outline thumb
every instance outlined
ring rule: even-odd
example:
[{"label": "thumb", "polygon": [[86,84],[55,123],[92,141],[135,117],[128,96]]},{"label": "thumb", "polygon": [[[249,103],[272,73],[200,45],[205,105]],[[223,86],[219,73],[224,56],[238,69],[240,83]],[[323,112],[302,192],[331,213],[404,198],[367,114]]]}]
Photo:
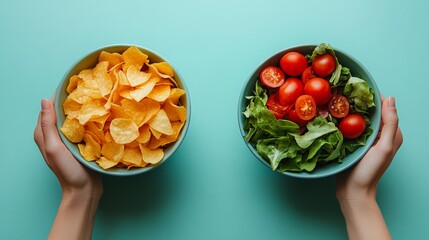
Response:
[{"label": "thumb", "polygon": [[395,137],[398,127],[399,119],[397,113],[396,105],[394,97],[391,97],[384,99],[382,106],[382,128],[380,138],[381,143],[385,146],[393,146]]},{"label": "thumb", "polygon": [[41,102],[42,111],[41,112],[41,128],[43,136],[44,142],[45,150],[48,155],[54,151],[56,149],[58,149],[57,143],[61,142],[55,125],[56,121],[55,114],[53,107],[53,105],[49,100],[43,99]]}]

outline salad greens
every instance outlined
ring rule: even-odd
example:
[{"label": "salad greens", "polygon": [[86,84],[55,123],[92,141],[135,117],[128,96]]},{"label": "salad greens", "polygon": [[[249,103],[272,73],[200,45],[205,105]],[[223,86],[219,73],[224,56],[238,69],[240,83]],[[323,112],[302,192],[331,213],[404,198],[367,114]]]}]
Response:
[{"label": "salad greens", "polygon": [[[250,101],[248,105],[243,113],[246,118],[244,128],[247,133],[244,140],[255,146],[258,153],[266,160],[270,163],[272,170],[285,171],[304,171],[311,172],[318,166],[331,162],[341,163],[342,159],[349,153],[354,151],[359,147],[365,145],[367,137],[371,135],[373,131],[371,128],[367,127],[364,133],[357,139],[344,139],[342,134],[336,125],[337,120],[330,115],[326,118],[319,116],[315,118],[306,125],[306,129],[301,129],[298,125],[291,121],[283,119],[277,120],[271,111],[265,106],[268,98],[268,91],[257,81],[255,86],[254,95],[245,97]],[[375,106],[373,100],[374,96],[373,91],[365,81],[356,77],[352,77],[349,69],[341,66],[336,58],[337,66],[329,81],[333,87],[341,87],[344,95],[349,99],[350,105],[354,110],[368,115],[371,108]],[[310,58],[310,61],[317,56],[327,52],[335,56],[335,53],[329,45],[325,44],[321,44],[315,49]]]}]

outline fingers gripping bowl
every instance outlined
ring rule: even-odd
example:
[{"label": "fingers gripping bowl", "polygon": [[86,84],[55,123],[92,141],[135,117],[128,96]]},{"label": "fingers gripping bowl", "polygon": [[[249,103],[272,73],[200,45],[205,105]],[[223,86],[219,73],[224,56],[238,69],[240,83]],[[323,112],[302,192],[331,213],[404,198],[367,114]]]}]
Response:
[{"label": "fingers gripping bowl", "polygon": [[[327,44],[306,45],[289,48],[279,52],[270,57],[257,67],[243,86],[239,99],[237,112],[240,132],[245,143],[254,156],[264,165],[284,175],[301,178],[318,178],[336,174],[352,166],[364,156],[375,140],[380,127],[381,117],[381,99],[376,83],[366,68],[357,60],[343,51],[333,48]],[[357,128],[346,124],[359,116],[364,127],[353,135],[353,131]],[[329,67],[329,61],[322,59],[328,55],[332,56],[333,66]]]},{"label": "fingers gripping bowl", "polygon": [[134,175],[146,172],[160,165],[170,158],[183,141],[189,126],[190,114],[190,101],[188,91],[185,83],[177,71],[163,58],[151,50],[133,45],[112,45],[95,50],[78,60],[67,72],[57,88],[54,103],[57,120],[57,126],[61,139],[74,156],[84,165],[93,170],[110,175],[125,176]]}]

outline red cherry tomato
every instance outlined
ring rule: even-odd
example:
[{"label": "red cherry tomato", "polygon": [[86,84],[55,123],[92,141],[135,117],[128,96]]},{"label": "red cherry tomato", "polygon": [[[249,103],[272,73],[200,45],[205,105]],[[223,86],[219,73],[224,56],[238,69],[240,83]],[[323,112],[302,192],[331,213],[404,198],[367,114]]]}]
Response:
[{"label": "red cherry tomato", "polygon": [[313,78],[309,80],[308,81],[305,85],[304,88],[304,93],[311,96],[315,99],[317,107],[325,104],[329,102],[331,94],[331,90],[330,85],[328,81],[322,78],[318,78]]},{"label": "red cherry tomato", "polygon": [[300,118],[303,120],[310,120],[315,117],[316,113],[317,110],[315,101],[313,97],[309,95],[302,95],[296,100],[295,105],[295,109],[298,116]]},{"label": "red cherry tomato", "polygon": [[314,71],[318,76],[325,77],[329,76],[335,70],[336,66],[336,61],[334,57],[330,54],[324,54],[317,57],[313,60],[312,65]]},{"label": "red cherry tomato", "polygon": [[311,78],[315,78],[316,76],[311,66],[308,66],[304,71],[302,74],[302,78],[301,76],[302,81],[304,84],[308,82],[307,81],[311,79]]},{"label": "red cherry tomato", "polygon": [[278,95],[279,101],[281,105],[286,106],[293,104],[294,104],[295,100],[304,93],[304,87],[302,83],[299,79],[295,78],[289,78],[283,83],[285,84],[281,85],[278,91]]},{"label": "red cherry tomato", "polygon": [[345,97],[341,95],[334,95],[329,102],[328,107],[330,113],[333,117],[338,118],[342,118],[346,116],[349,112],[349,103],[346,97]]},{"label": "red cherry tomato", "polygon": [[260,79],[263,85],[269,88],[276,88],[280,86],[284,83],[285,79],[284,72],[283,74],[282,70],[274,66],[268,66],[261,71],[260,75]]},{"label": "red cherry tomato", "polygon": [[276,118],[276,119],[280,119],[285,118],[289,111],[292,107],[292,105],[288,106],[284,106],[279,103],[277,93],[271,95],[270,96],[267,101],[266,105],[269,110],[273,113]]},{"label": "red cherry tomato", "polygon": [[294,109],[290,111],[287,117],[287,119],[297,124],[298,126],[303,127],[307,125],[310,121],[308,120],[304,120],[299,117],[295,109]]},{"label": "red cherry tomato", "polygon": [[338,127],[339,129],[342,133],[344,137],[345,138],[349,139],[353,139],[357,138],[365,131],[366,127],[366,122],[364,118],[359,114],[349,114],[340,122]]},{"label": "red cherry tomato", "polygon": [[307,66],[308,64],[307,60],[303,54],[296,52],[289,52],[284,55],[280,60],[280,66],[283,71],[288,75],[294,77],[300,76],[303,72]]}]

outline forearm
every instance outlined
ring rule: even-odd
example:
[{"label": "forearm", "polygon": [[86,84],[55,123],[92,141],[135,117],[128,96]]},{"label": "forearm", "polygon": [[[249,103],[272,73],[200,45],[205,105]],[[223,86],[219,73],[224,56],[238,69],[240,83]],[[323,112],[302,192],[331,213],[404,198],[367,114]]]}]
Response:
[{"label": "forearm", "polygon": [[49,239],[91,239],[92,230],[93,228],[96,210],[98,206],[99,197],[67,193],[63,193],[62,199],[56,216],[49,235]]},{"label": "forearm", "polygon": [[386,225],[379,207],[375,199],[371,198],[369,198],[362,200],[352,200],[340,201],[340,206],[346,222],[347,230],[350,240],[356,239],[360,239],[371,240],[371,239],[378,240],[391,239],[390,234]]}]

